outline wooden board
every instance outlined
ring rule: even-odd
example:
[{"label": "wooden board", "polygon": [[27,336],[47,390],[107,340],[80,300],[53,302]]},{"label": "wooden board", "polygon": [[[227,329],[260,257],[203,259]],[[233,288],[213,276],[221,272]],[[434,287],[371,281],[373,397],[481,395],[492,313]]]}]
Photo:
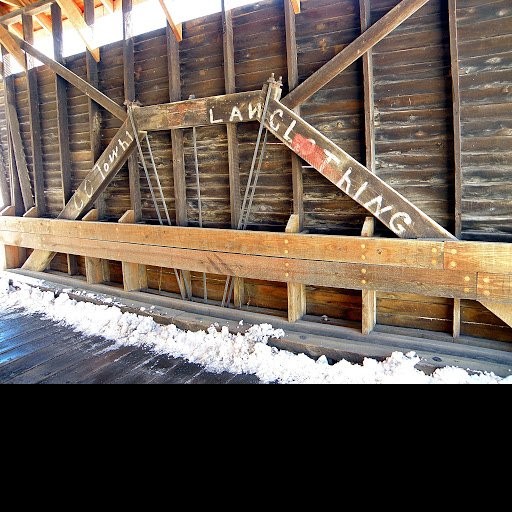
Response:
[{"label": "wooden board", "polygon": [[249,93],[244,93],[177,102],[165,105],[142,107],[136,113],[137,124],[142,131],[163,131],[180,128],[188,128],[211,125],[257,121],[262,109],[262,105],[264,100],[262,91],[256,91]]},{"label": "wooden board", "polygon": [[[77,219],[90,208],[112,180],[134,150],[136,146],[136,137],[140,139],[144,137],[143,132],[134,133],[128,120],[127,120],[88,176],[86,180],[82,183],[59,216],[62,219]],[[35,251],[29,258],[23,267],[28,270],[42,271],[47,267],[55,253]]]},{"label": "wooden board", "polygon": [[396,191],[328,139],[281,103],[272,99],[266,123],[267,128],[284,143],[340,189],[359,203],[397,235],[403,238],[438,238],[455,239],[452,235]]},{"label": "wooden board", "polygon": [[[18,245],[52,254],[56,252],[149,265],[168,268],[183,268],[191,271],[240,276],[245,278],[260,279],[264,276],[266,280],[287,283],[299,283],[316,286],[357,290],[370,289],[393,292],[413,293],[429,296],[478,300],[477,285],[477,275],[454,271],[395,267],[388,266],[289,259],[285,257],[278,258],[228,253],[216,253],[203,251],[152,246],[149,252],[148,246],[96,240],[93,247],[76,238],[64,238],[51,235],[24,234],[1,231],[0,240],[7,245]],[[489,300],[499,302],[500,298],[490,295]],[[512,302],[508,297],[507,302]]]}]

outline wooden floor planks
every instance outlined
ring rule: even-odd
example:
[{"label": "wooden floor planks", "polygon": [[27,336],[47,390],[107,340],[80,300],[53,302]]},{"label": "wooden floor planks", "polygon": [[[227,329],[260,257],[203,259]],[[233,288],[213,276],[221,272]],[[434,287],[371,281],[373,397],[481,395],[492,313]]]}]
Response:
[{"label": "wooden floor planks", "polygon": [[259,380],[252,376],[237,376],[226,373],[218,375],[206,372],[201,366],[167,356],[153,353],[147,349],[135,347],[118,347],[114,342],[98,337],[85,336],[65,326],[59,325],[38,315],[28,316],[18,311],[0,311],[0,384],[225,384],[229,383],[258,384]]}]

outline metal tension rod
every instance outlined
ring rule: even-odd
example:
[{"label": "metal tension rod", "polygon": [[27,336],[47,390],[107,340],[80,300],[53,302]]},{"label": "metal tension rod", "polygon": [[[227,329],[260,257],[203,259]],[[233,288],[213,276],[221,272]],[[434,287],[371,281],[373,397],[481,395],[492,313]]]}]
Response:
[{"label": "metal tension rod", "polygon": [[[202,202],[201,199],[200,178],[199,167],[198,153],[197,144],[197,131],[196,127],[193,127],[192,136],[193,134],[193,147],[194,151],[195,171],[197,191],[198,206],[199,222],[199,227],[203,228]],[[203,273],[203,298],[205,303],[208,303],[207,276],[207,273]],[[195,99],[195,95],[191,95],[189,99],[191,100]]]},{"label": "metal tension rod", "polygon": [[[272,94],[272,85],[276,83],[275,74],[274,73],[268,81],[268,88],[264,107],[261,118],[256,144],[243,202],[241,210],[241,214],[237,229],[240,230],[245,230],[248,224],[257,185],[266,150],[268,135],[268,130],[265,130],[265,135],[257,168],[258,155],[260,148],[262,135],[265,128],[265,122]],[[222,303],[222,307],[229,306],[234,287],[235,276],[227,276]],[[282,78],[279,80],[282,86]]]},{"label": "metal tension rod", "polygon": [[[137,138],[137,145],[141,162],[143,166],[153,202],[158,218],[160,225],[164,225],[153,186],[145,159],[141,143]],[[159,178],[149,140],[149,139],[146,133],[146,139],[151,157],[151,159],[156,177],[168,224],[170,227],[172,225]],[[186,300],[188,295],[190,297],[189,292],[184,285],[184,283],[180,274],[177,269],[174,269],[175,276],[177,280],[181,295],[183,300]],[[133,105],[127,105],[128,114],[134,133],[137,133],[133,113]]]}]

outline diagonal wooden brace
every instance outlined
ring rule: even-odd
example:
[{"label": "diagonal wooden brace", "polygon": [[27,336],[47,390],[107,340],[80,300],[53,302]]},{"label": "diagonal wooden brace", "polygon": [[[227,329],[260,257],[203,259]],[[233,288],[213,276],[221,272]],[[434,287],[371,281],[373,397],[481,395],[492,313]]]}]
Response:
[{"label": "diagonal wooden brace", "polygon": [[[147,133],[138,131],[136,135],[127,119],[106,150],[102,155],[89,174],[79,187],[58,217],[60,219],[77,220],[92,207],[94,203],[111,182],[137,147],[136,138],[142,140]],[[22,268],[40,272],[45,270],[55,256],[54,252],[38,251],[33,252]]]},{"label": "diagonal wooden brace", "polygon": [[401,238],[438,238],[456,240],[454,236],[395,190],[297,115],[278,101],[271,100],[265,126],[281,141],[301,158],[307,162],[337,187],[361,205]]}]

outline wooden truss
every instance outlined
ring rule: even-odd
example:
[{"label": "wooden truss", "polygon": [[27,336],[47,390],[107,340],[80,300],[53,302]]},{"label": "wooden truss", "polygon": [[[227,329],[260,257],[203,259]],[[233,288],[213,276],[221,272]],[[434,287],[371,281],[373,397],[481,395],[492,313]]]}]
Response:
[{"label": "wooden truss", "polygon": [[[303,120],[296,109],[336,76],[372,48],[395,28],[425,4],[429,0],[404,0],[370,28],[366,16],[361,16],[368,29],[320,70],[300,85],[293,83],[291,93],[280,102],[281,89],[277,83],[271,83],[272,97],[264,125],[285,145],[378,219],[402,239],[416,239],[411,241],[366,238],[320,237],[296,234],[300,229],[300,217],[290,222],[288,233],[282,235],[201,232],[192,229],[121,225],[112,226],[90,222],[73,222],[87,214],[134,150],[136,140],[147,131],[168,130],[220,124],[232,125],[261,120],[265,91],[236,94],[135,109],[136,134],[125,124],[62,211],[57,221],[11,219],[12,209],[6,210],[0,224],[0,241],[7,247],[17,246],[36,249],[22,267],[29,270],[44,271],[57,251],[98,259],[116,259],[115,254],[124,262],[140,265],[146,264],[253,278],[266,275],[269,279],[299,286],[312,285],[358,289],[369,292],[382,291],[409,292],[435,296],[478,300],[512,326],[511,253],[508,245],[461,242],[395,190],[371,172],[371,162],[365,167]],[[40,60],[118,118],[126,121],[125,110],[60,64],[37,51],[31,44],[0,28],[0,43],[18,59],[25,51]],[[300,302],[301,288],[292,289],[292,295]],[[300,9],[300,2],[290,2],[294,13]],[[144,233],[145,244],[140,243],[140,233]],[[287,19],[292,14],[287,5]],[[224,42],[229,47],[229,36]]]}]

